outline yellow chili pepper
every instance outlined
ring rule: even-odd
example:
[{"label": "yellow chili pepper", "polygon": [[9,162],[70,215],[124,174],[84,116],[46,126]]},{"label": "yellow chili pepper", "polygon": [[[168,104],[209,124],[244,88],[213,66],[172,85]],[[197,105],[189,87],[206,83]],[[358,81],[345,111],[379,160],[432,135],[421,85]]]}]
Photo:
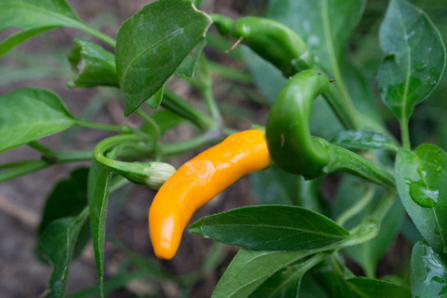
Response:
[{"label": "yellow chili pepper", "polygon": [[155,197],[149,212],[149,229],[154,250],[157,257],[163,259],[171,259],[175,254],[179,246],[182,234],[187,224],[195,211],[237,180],[243,175],[266,168],[270,163],[270,159],[265,138],[260,130],[254,129],[231,135],[219,144],[203,152],[180,167],[162,186]]}]

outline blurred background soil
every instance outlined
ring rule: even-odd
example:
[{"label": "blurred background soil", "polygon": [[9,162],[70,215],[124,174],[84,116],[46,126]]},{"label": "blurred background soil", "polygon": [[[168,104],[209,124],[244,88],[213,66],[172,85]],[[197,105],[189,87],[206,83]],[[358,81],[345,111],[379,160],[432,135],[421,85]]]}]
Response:
[{"label": "blurred background soil", "polygon": [[[56,181],[68,178],[71,171],[81,166],[89,166],[89,162],[56,165],[41,171],[0,184],[0,296],[6,298],[38,297],[44,290],[52,270],[35,259],[32,254],[35,244],[35,233],[43,206]],[[31,86],[50,89],[61,97],[73,115],[80,117],[91,117],[98,122],[116,124],[127,124],[137,127],[142,121],[134,115],[124,119],[118,91],[111,88],[69,89],[65,84],[72,74],[65,56],[71,49],[73,38],[90,39],[111,50],[108,46],[74,29],[60,28],[29,40],[5,56],[0,61],[0,69],[15,69],[14,75],[0,71],[0,94],[5,94],[19,88]],[[159,261],[153,254],[147,228],[147,213],[155,192],[146,187],[134,186],[125,192],[118,192],[111,197],[107,221],[107,234],[119,240],[133,252],[143,255],[166,268],[169,272],[177,275],[192,273],[199,269],[212,241],[185,232],[176,257],[170,261]],[[67,1],[83,20],[115,38],[121,24],[150,1],[144,0],[69,0]],[[215,77],[214,92],[229,127],[248,129],[252,123],[263,124],[269,109],[247,101],[242,101],[233,94],[229,95],[228,88],[220,77]],[[248,177],[244,177],[198,211],[191,220],[195,221],[206,215],[243,206],[255,204]],[[60,150],[92,149],[95,144],[111,134],[105,132],[83,129],[79,131],[71,129],[66,132],[42,139],[44,145]],[[70,268],[66,294],[97,284],[97,276],[91,243],[79,259],[75,260]],[[131,283],[125,288],[114,292],[107,297],[178,297],[181,289],[173,282],[157,283],[143,279]],[[243,1],[205,0],[201,9],[209,13],[220,13],[234,18],[248,14],[261,14],[266,2],[261,0]],[[222,255],[223,259],[219,267],[206,275],[202,281],[193,287],[188,297],[209,297],[223,272],[237,251],[235,247],[226,246]],[[402,254],[409,256],[409,246],[400,237],[397,243],[379,266],[380,275],[386,274],[399,265],[395,261]],[[197,93],[185,82],[174,78],[169,81],[168,87],[201,109],[206,109]],[[0,164],[26,159],[39,158],[39,154],[25,145],[0,154]],[[123,252],[106,242],[105,263],[106,278],[114,274],[124,257]],[[164,136],[163,142],[176,142],[189,139],[195,132],[188,126],[181,126]],[[243,69],[242,65],[228,58],[222,53],[207,49],[206,54],[210,59],[232,65],[236,68]],[[360,29],[356,34],[365,34],[377,21],[377,14],[365,15],[363,23],[364,32]],[[323,192],[331,198],[337,186],[337,178],[332,178],[324,184]],[[172,163],[176,168],[202,150],[198,150],[173,159]],[[430,121],[419,115],[421,120],[415,124],[421,135],[425,133],[423,129],[430,126]],[[368,1],[382,13],[386,8],[386,1]],[[242,105],[247,111],[242,118],[231,116],[238,112],[238,105]],[[0,40],[15,31],[0,32]],[[350,264],[354,271],[361,272],[354,264]],[[439,137],[438,142],[443,143],[447,138]],[[102,104],[91,105],[92,99]],[[389,125],[393,131],[395,126]]]}]

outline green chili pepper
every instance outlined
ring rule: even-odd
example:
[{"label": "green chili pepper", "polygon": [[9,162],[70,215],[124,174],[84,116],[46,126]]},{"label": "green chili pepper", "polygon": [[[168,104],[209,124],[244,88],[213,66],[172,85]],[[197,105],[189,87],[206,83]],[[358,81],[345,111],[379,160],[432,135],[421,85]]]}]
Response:
[{"label": "green chili pepper", "polygon": [[313,100],[317,97],[329,87],[329,80],[327,76],[315,70],[306,70],[297,74],[285,84],[272,107],[271,111],[267,120],[266,131],[266,136],[267,142],[272,159],[278,166],[287,171],[293,173],[306,176],[315,176],[330,162],[330,156],[319,140],[311,136],[309,128],[309,121],[312,109]]},{"label": "green chili pepper", "polygon": [[313,100],[328,89],[330,81],[327,76],[316,70],[311,69],[302,71],[291,78],[281,90],[271,109],[266,126],[266,139],[270,155],[274,163],[287,172],[302,175],[307,179],[311,179],[326,175],[336,171],[343,171],[363,178],[374,183],[388,187],[394,187],[394,180],[393,175],[371,162],[352,152],[341,147],[331,144],[325,140],[311,136],[309,128],[309,121],[312,109]]},{"label": "green chili pepper", "polygon": [[276,21],[265,18],[248,16],[241,18],[235,21],[220,15],[211,15],[218,31],[225,36],[232,36],[239,39],[253,50],[259,55],[280,69],[287,78],[302,70],[312,68],[315,64],[313,54],[301,37],[290,28]]}]

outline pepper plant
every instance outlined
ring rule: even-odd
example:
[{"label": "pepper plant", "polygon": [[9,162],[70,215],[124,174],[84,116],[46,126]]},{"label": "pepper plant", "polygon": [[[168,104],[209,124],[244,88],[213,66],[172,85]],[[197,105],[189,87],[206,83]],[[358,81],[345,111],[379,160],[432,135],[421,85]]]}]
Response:
[{"label": "pepper plant", "polygon": [[[37,255],[51,264],[53,270],[43,297],[63,297],[70,263],[92,238],[99,285],[91,291],[103,298],[118,279],[122,284],[135,278],[173,279],[186,289],[199,281],[204,275],[175,277],[158,267],[155,273],[145,259],[131,252],[115,239],[111,239],[141,271],[119,273],[109,281],[104,279],[105,227],[109,195],[131,183],[148,186],[154,189],[169,187],[168,193],[156,197],[149,219],[153,246],[158,256],[169,259],[175,254],[183,230],[194,211],[244,174],[251,173],[252,190],[260,205],[235,209],[205,217],[189,226],[189,232],[240,248],[223,274],[211,297],[444,297],[447,292],[447,155],[443,149],[433,144],[412,145],[409,123],[415,107],[429,97],[441,80],[446,62],[446,53],[441,34],[425,12],[407,0],[390,0],[380,25],[378,42],[382,52],[357,50],[357,55],[345,55],[348,40],[361,20],[366,4],[366,0],[269,0],[265,16],[233,18],[199,11],[202,1],[176,0],[159,0],[149,3],[121,25],[116,40],[84,23],[64,0],[0,0],[0,31],[14,27],[22,29],[0,41],[0,57],[33,36],[60,27],[71,27],[92,35],[96,42],[76,39],[67,60],[75,74],[67,84],[71,89],[107,86],[121,90],[124,117],[135,114],[145,121],[140,128],[94,122],[73,116],[56,93],[43,88],[22,88],[0,96],[0,151],[11,150],[19,146],[29,146],[41,154],[42,158],[0,165],[0,183],[60,163],[91,161],[91,168],[72,171],[70,180],[58,183],[46,204],[38,231]],[[252,81],[272,106],[266,123],[252,123],[257,132],[242,133],[226,124],[213,94],[212,70],[233,81]],[[57,151],[40,144],[39,139],[77,126],[115,133],[84,150]],[[378,278],[376,274],[378,263],[400,232],[413,235],[411,261],[405,273]],[[208,111],[204,112],[169,90],[166,84],[172,75],[185,80],[202,95]],[[165,132],[185,122],[195,126],[202,134],[184,142],[166,144],[160,141]],[[225,49],[231,58],[245,63],[251,76],[212,62],[206,55],[207,46],[223,53]],[[172,157],[221,142],[227,137],[226,141],[176,170],[168,163]],[[337,173],[340,182],[333,204],[321,199],[321,185],[330,173]],[[390,112],[379,113],[371,77],[376,77],[380,97]],[[400,130],[389,130],[390,119],[380,115],[396,115]],[[357,264],[365,274],[356,275],[347,267],[347,259]],[[208,269],[219,265],[214,249],[208,255]],[[88,297],[92,292],[82,291],[69,297]],[[72,195],[76,190],[86,194],[88,201]],[[168,247],[169,254],[157,253],[160,247]],[[249,159],[250,153],[262,155],[257,160]],[[187,187],[176,182],[191,179]],[[231,177],[222,178],[226,166]],[[375,40],[370,49],[378,48]],[[370,62],[380,59],[379,65]]]}]

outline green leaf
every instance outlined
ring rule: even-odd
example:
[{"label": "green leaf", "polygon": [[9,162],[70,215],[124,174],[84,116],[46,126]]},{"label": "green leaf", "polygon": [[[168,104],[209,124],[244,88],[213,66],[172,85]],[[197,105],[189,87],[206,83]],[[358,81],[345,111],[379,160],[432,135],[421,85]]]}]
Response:
[{"label": "green leaf", "polygon": [[351,149],[364,149],[368,150],[381,149],[386,149],[396,151],[398,150],[398,147],[386,136],[380,133],[370,131],[360,130],[356,130],[354,131],[343,131],[339,133],[333,138],[332,143]]},{"label": "green leaf", "polygon": [[40,297],[45,298],[63,298],[67,280],[69,268],[78,235],[88,216],[88,208],[85,208],[83,212],[76,217],[70,217],[62,218],[52,222],[41,237],[38,248],[41,253],[50,263],[53,269],[47,289]]},{"label": "green leaf", "polygon": [[118,82],[115,63],[115,56],[111,53],[95,43],[83,40],[75,39],[74,42],[74,48],[67,56],[72,69],[76,76],[68,82],[68,87],[84,87],[88,88],[98,86],[112,86],[119,87]]},{"label": "green leaf", "polygon": [[90,217],[91,231],[97,271],[99,280],[99,285],[101,297],[104,297],[103,288],[103,278],[104,256],[105,226],[106,222],[110,183],[111,177],[111,173],[95,162],[93,162],[88,175],[88,199],[90,210]]},{"label": "green leaf", "polygon": [[[350,234],[346,230],[339,226],[329,219],[319,214],[301,207],[297,207],[274,205],[243,207],[203,218],[191,225],[188,229],[188,231],[200,236],[213,239],[220,242],[241,247],[252,250],[261,250],[268,251],[275,250],[279,251],[308,250],[323,247],[346,238]],[[235,229],[239,232],[234,233]]]},{"label": "green leaf", "polygon": [[245,298],[253,292],[265,281],[275,273],[288,265],[309,255],[309,252],[257,252],[241,249],[232,261],[217,285],[213,293],[212,298]]},{"label": "green leaf", "polygon": [[445,152],[437,146],[430,144],[423,144],[417,148],[414,152],[410,152],[404,149],[400,149],[397,156],[395,172],[396,172],[396,182],[400,197],[407,212],[426,241],[439,253],[447,253],[447,175],[446,171],[447,167],[447,156]]},{"label": "green leaf", "polygon": [[381,65],[378,77],[382,99],[393,111],[402,123],[406,125],[415,105],[426,99],[438,83],[444,70],[446,61],[444,44],[438,30],[425,13],[415,6],[403,0],[391,0],[385,18],[380,29],[380,44],[382,49],[387,55]]},{"label": "green leaf", "polygon": [[203,50],[206,45],[206,40],[202,40],[186,57],[182,62],[178,68],[177,67],[176,73],[188,77],[193,77],[196,65],[197,64],[201,54],[202,54]]},{"label": "green leaf", "polygon": [[[70,178],[60,181],[57,184],[46,201],[38,231],[38,237],[40,238],[50,224],[56,220],[65,217],[72,217],[78,215],[87,205],[87,182],[88,168],[78,168],[71,173]],[[78,257],[87,243],[90,239],[89,221],[86,221],[79,234],[77,243],[73,253],[73,258]]]},{"label": "green leaf", "polygon": [[0,143],[0,152],[13,148],[34,140],[53,134],[60,132],[74,125],[76,120],[68,111],[65,105],[57,95],[45,89],[31,88],[23,88],[4,95],[0,97],[0,135],[2,140]]},{"label": "green leaf", "polygon": [[211,23],[211,19],[204,13],[196,10],[191,1],[183,0],[158,0],[147,5],[124,23],[118,33],[116,52],[116,60],[118,77],[124,98],[125,104],[125,116],[129,115],[145,101],[155,94],[175,71],[188,54],[204,37],[208,27]]},{"label": "green leaf", "polygon": [[0,0],[0,32],[8,28],[20,28],[22,30],[4,39],[0,43],[0,57],[12,49],[19,44],[34,36],[52,29],[60,27],[70,27],[79,29],[103,39],[107,42],[113,43],[113,40],[85,24],[79,18],[71,8],[67,4],[64,0]]},{"label": "green leaf", "polygon": [[[377,235],[378,228],[385,212],[393,201],[392,197],[386,197],[379,206],[374,214],[364,219],[362,223],[350,232],[350,236],[339,242],[317,249],[305,251],[284,252],[278,251],[271,252],[261,251],[258,252],[241,249],[227,269],[218,284],[214,292],[212,297],[224,298],[231,297],[246,297],[272,275],[286,266],[303,258],[316,253],[356,245],[370,240]],[[349,296],[339,296],[343,298]]]},{"label": "green leaf", "polygon": [[434,251],[432,247],[425,242],[419,242],[414,245],[411,262],[411,287],[414,297],[447,297],[447,266],[444,260]]},{"label": "green leaf", "polygon": [[313,1],[299,0],[271,0],[268,9],[268,17],[278,21],[288,26],[298,33],[313,51],[315,55],[317,63],[334,75],[339,71],[340,65],[344,55],[346,42],[351,33],[356,26],[363,12],[366,1],[362,0],[317,0]]}]

